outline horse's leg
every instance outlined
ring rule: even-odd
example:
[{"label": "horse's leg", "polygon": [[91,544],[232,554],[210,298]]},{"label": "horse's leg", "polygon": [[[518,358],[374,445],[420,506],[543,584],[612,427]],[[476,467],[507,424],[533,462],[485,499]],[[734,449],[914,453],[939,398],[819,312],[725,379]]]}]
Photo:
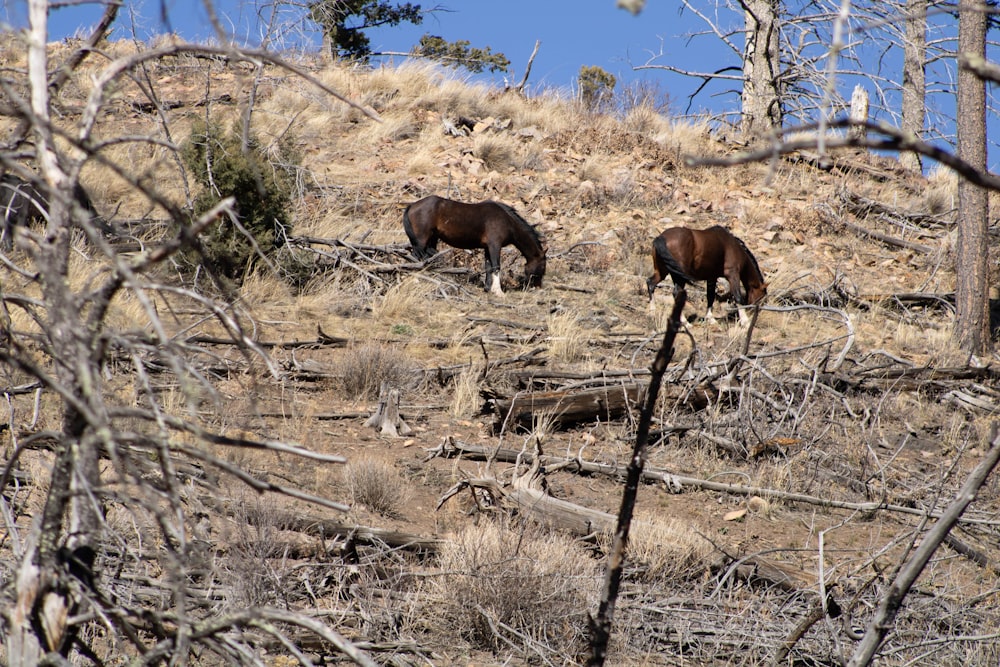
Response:
[{"label": "horse's leg", "polygon": [[501,286],[500,277],[500,247],[491,244],[484,250],[485,262],[485,280],[487,289],[496,296],[504,296]]},{"label": "horse's leg", "polygon": [[706,283],[706,293],[707,307],[706,320],[709,324],[714,325],[717,323],[714,313],[713,308],[716,296],[717,279],[708,279]]},{"label": "horse's leg", "polygon": [[[674,305],[676,303],[677,296],[680,292],[685,291],[686,284],[683,280],[679,280],[676,276],[672,276],[674,286],[672,293],[674,301]],[[682,310],[680,314],[680,322],[683,327],[688,327],[688,322]],[[673,303],[670,307],[673,308]]]},{"label": "horse's leg", "polygon": [[658,285],[662,280],[661,276],[663,275],[655,265],[655,256],[654,259],[654,273],[647,278],[646,282],[649,299],[648,310],[651,315],[655,310],[654,303],[654,293]]},{"label": "horse's leg", "polygon": [[738,318],[740,326],[746,328],[749,324],[749,318],[744,307],[747,302],[741,290],[741,282],[739,274],[735,274],[727,275],[726,279],[730,286],[730,291],[733,295],[733,299],[737,309]]},{"label": "horse's leg", "polygon": [[421,259],[426,260],[431,258],[437,254],[438,239],[436,236],[432,236],[423,246]]}]

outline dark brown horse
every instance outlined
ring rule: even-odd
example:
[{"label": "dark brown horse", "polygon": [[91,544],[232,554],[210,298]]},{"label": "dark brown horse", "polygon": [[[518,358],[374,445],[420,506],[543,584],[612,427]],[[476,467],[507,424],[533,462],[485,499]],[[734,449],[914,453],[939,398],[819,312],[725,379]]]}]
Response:
[{"label": "dark brown horse", "polygon": [[[757,304],[765,297],[767,286],[755,257],[741,240],[721,226],[714,226],[704,230],[696,230],[683,227],[668,228],[653,242],[653,257],[654,271],[647,281],[651,310],[653,306],[653,294],[659,282],[669,274],[673,281],[675,294],[688,283],[698,280],[706,280],[708,320],[714,321],[713,307],[718,277],[726,278],[737,305]],[[739,315],[741,323],[747,324],[747,317],[741,308]],[[745,291],[745,296],[740,292],[740,283]]]},{"label": "dark brown horse", "polygon": [[403,226],[417,259],[426,259],[436,254],[438,240],[454,247],[464,249],[485,249],[485,285],[492,292],[502,296],[500,284],[500,266],[501,248],[513,244],[526,259],[523,286],[541,286],[546,267],[546,251],[535,228],[524,220],[513,208],[500,202],[488,201],[471,204],[459,202],[431,195],[411,204],[403,212]]},{"label": "dark brown horse", "polygon": [[[35,184],[12,173],[5,173],[0,176],[0,248],[9,251],[12,247],[14,229],[18,227],[26,228],[30,224],[42,225],[48,221],[49,200]],[[111,228],[97,212],[88,194],[80,184],[76,182],[73,193],[76,205],[102,232],[111,233]]]}]

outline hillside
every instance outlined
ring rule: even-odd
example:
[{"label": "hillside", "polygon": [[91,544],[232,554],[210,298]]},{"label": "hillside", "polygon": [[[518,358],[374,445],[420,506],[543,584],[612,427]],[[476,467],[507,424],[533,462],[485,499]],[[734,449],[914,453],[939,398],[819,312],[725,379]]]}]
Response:
[{"label": "hillside", "polygon": [[[85,625],[87,646],[112,665],[168,639],[161,625],[190,623],[195,636],[212,622],[262,607],[305,613],[352,641],[380,664],[583,664],[588,614],[595,612],[610,539],[601,513],[617,514],[640,414],[634,400],[618,413],[602,402],[644,391],[672,301],[670,281],[660,285],[651,314],[646,293],[653,238],[669,226],[726,226],[753,251],[768,282],[768,296],[750,329],[730,318],[706,323],[704,282],[688,288],[687,329],[679,336],[654,415],[647,468],[661,478],[641,486],[609,664],[665,665],[835,664],[851,655],[893,576],[990,447],[991,417],[1000,404],[995,358],[974,365],[951,343],[956,179],[943,169],[925,177],[904,172],[889,157],[840,152],[820,168],[813,156],[720,168],[689,166],[686,156],[736,154],[711,123],[675,119],[642,106],[616,117],[592,114],[552,95],[529,98],[476,86],[425,65],[370,69],[302,60],[297,65],[376,119],[287,69],[180,55],[158,59],[116,88],[96,121],[95,138],[142,137],[148,141],[107,142],[80,175],[98,208],[122,232],[104,251],[78,239],[69,283],[78,289],[170,237],[167,213],[138,184],[183,208],[199,188],[174,152],[200,118],[235,123],[252,103],[252,125],[276,168],[293,163],[292,223],[287,243],[226,296],[205,277],[165,263],[112,301],[109,340],[142,339],[102,367],[108,403],[122,408],[122,431],[151,434],[134,464],[107,457],[106,542],[95,567],[103,592],[142,639],[127,639],[99,614]],[[883,647],[878,664],[997,664],[1000,657],[996,585],[1000,491],[994,476],[920,576]],[[429,195],[509,204],[541,234],[549,259],[541,288],[516,288],[525,260],[510,246],[502,254],[502,298],[483,290],[483,252],[452,250],[423,265],[411,257],[401,223],[404,206]],[[43,434],[61,429],[60,399],[50,391],[14,392],[32,377],[14,366],[5,371],[10,406],[5,459],[17,456],[24,486],[4,491],[10,507],[0,569],[9,596],[21,540],[44,507],[53,454]],[[237,636],[267,665],[335,659],[330,641],[273,615],[276,629],[234,619],[191,662],[253,662],[226,642]],[[14,249],[2,284],[13,334],[42,368],[52,363],[27,303],[40,295],[29,253]],[[566,405],[517,419],[501,407],[552,392],[601,394],[589,416],[569,421]],[[56,101],[64,128],[79,123],[99,61],[79,70]],[[392,438],[365,424],[391,388],[409,432]],[[202,438],[198,429],[144,423],[124,408],[160,410],[225,437]],[[551,497],[593,511],[582,520],[560,519],[540,499]],[[302,493],[350,506],[345,512],[303,501]],[[186,359],[183,373],[168,364],[165,349]],[[134,46],[113,43],[108,58],[124,57]],[[320,459],[272,443],[297,443]],[[725,293],[716,314],[733,308]]]}]

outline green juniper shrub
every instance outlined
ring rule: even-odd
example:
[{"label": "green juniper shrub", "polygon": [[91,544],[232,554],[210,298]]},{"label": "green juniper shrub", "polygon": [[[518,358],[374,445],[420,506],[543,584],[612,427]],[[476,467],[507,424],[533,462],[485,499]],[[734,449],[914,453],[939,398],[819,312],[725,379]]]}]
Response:
[{"label": "green juniper shrub", "polygon": [[251,133],[244,147],[239,124],[226,133],[218,124],[202,122],[196,124],[182,148],[182,159],[202,187],[194,202],[194,219],[213,207],[224,197],[233,196],[239,225],[226,216],[221,217],[204,232],[200,239],[203,262],[217,274],[238,283],[255,264],[260,255],[269,256],[283,244],[285,236],[290,230],[289,213],[293,179],[291,172],[298,161],[288,146],[278,146],[285,155],[284,166],[271,161],[256,136]]}]

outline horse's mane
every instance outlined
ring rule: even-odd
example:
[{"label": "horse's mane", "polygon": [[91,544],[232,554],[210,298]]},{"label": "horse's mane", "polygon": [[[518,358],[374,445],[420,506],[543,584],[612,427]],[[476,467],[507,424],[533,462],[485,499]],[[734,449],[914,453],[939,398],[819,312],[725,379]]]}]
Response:
[{"label": "horse's mane", "polygon": [[757,259],[746,245],[742,239],[733,235],[733,237],[739,244],[743,250],[750,259],[761,280],[765,279],[759,265]]},{"label": "horse's mane", "polygon": [[492,203],[496,204],[521,225],[529,231],[535,241],[540,245],[542,245],[542,240],[540,235],[535,226],[529,223],[510,205],[496,201],[492,201]]}]

